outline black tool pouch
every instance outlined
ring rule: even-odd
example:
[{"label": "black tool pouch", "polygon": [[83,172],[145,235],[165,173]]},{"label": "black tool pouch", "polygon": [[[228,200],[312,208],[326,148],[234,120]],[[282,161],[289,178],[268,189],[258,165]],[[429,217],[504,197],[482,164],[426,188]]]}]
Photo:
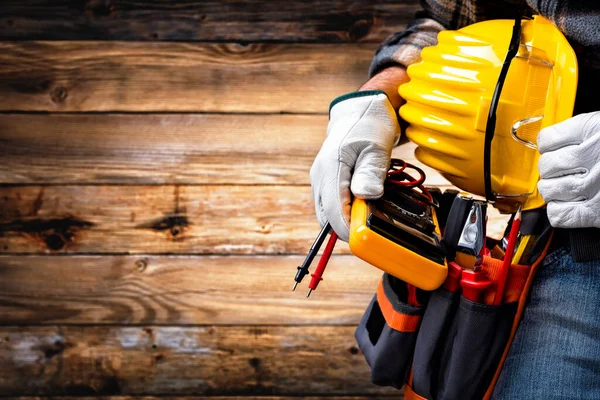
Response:
[{"label": "black tool pouch", "polygon": [[446,348],[449,337],[446,333],[450,330],[459,300],[461,295],[457,292],[453,293],[442,289],[437,289],[431,296],[421,324],[421,328],[416,341],[416,348],[418,348],[414,355],[413,368],[413,378],[412,385],[414,391],[427,398],[431,398],[436,389],[434,377],[438,376],[440,369],[440,362],[441,356]]},{"label": "black tool pouch", "polygon": [[368,363],[371,368],[371,379],[374,384],[384,386],[391,386],[399,389],[403,387],[408,377],[410,370],[419,327],[425,307],[421,306],[413,306],[408,304],[408,293],[405,282],[385,273],[375,295],[361,321],[355,333],[356,340]]},{"label": "black tool pouch", "polygon": [[460,399],[479,399],[483,397],[491,382],[508,340],[513,324],[517,308],[516,302],[495,306],[475,303],[461,296],[453,322],[449,330],[445,348],[440,358],[440,372],[437,384],[437,392],[432,398],[443,400]]},{"label": "black tool pouch", "polygon": [[[442,288],[435,291],[431,297],[421,325],[417,340],[414,358],[412,379],[409,383],[411,395],[405,397],[414,399],[459,400],[479,399],[483,398],[492,381],[508,342],[515,320],[519,299],[530,272],[531,266],[512,265],[505,298],[508,302],[498,305],[492,305],[494,296],[493,292],[486,297],[486,303],[478,303],[471,301],[460,295],[460,291],[452,293]],[[502,262],[485,256],[482,269],[492,278],[500,271]]]},{"label": "black tool pouch", "polygon": [[[535,273],[547,251],[549,239],[544,239],[545,247],[532,265],[511,264],[506,285],[500,305],[493,305],[496,294],[494,284],[481,303],[470,301],[457,292],[451,293],[443,289],[438,289],[431,295],[416,342],[412,373],[405,388],[405,400],[462,400],[489,399],[523,312]],[[482,268],[490,279],[495,283],[503,261],[484,255]]]}]

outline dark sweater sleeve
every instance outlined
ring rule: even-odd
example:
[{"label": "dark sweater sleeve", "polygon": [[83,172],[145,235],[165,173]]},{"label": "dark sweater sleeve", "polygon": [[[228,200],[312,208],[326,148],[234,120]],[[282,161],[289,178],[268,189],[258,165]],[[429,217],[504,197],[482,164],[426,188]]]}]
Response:
[{"label": "dark sweater sleeve", "polygon": [[422,18],[414,21],[414,23],[404,31],[395,34],[388,38],[378,49],[372,62],[369,72],[370,78],[383,69],[393,65],[401,65],[406,67],[421,60],[421,50],[425,47],[437,44],[437,34],[444,29],[443,25],[430,18]]},{"label": "dark sweater sleeve", "polygon": [[369,71],[370,78],[383,69],[390,66],[399,65],[406,67],[421,60],[421,50],[425,47],[437,44],[437,36],[440,31],[447,29],[455,30],[476,22],[492,19],[514,18],[517,14],[524,15],[530,15],[531,11],[524,0],[421,0],[421,9],[416,13],[414,22],[405,30],[392,35],[383,42],[376,52]]}]

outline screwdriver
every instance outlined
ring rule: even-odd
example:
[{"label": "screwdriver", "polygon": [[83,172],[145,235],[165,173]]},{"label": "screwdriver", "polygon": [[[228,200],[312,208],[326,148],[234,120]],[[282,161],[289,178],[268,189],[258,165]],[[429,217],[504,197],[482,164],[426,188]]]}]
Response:
[{"label": "screwdriver", "polygon": [[319,263],[314,274],[311,274],[312,278],[309,284],[309,290],[306,298],[310,297],[311,292],[316,289],[319,283],[323,280],[322,276],[326,266],[330,258],[336,243],[338,237],[336,233],[332,229],[331,235],[324,251],[320,258]]},{"label": "screwdriver", "polygon": [[519,232],[521,221],[521,207],[519,206],[512,223],[506,250],[502,266],[497,281],[497,287],[493,305],[497,305],[501,304],[507,279],[508,274],[513,256],[515,246]]},{"label": "screwdriver", "polygon": [[295,283],[292,290],[294,292],[297,286],[303,279],[305,275],[309,273],[309,268],[313,260],[317,254],[327,235],[332,229],[330,224],[326,223],[321,230],[312,246],[311,247],[302,265],[297,267],[298,270],[296,274],[294,279]]}]

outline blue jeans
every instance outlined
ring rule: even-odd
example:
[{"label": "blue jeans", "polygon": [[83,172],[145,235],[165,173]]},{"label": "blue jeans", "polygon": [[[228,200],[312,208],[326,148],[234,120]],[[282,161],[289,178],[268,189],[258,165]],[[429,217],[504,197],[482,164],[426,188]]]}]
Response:
[{"label": "blue jeans", "polygon": [[532,287],[529,301],[495,389],[493,399],[600,399],[600,260],[588,262],[574,262],[569,251],[564,248],[560,248],[547,256],[540,267]]}]

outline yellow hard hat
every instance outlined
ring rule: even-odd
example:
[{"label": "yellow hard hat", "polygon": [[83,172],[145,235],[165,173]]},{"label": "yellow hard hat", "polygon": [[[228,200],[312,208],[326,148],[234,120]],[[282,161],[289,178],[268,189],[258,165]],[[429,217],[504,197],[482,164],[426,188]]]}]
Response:
[{"label": "yellow hard hat", "polygon": [[572,116],[577,86],[577,61],[573,50],[558,28],[540,15],[530,20],[494,20],[477,23],[455,31],[441,31],[438,36],[438,45],[422,49],[422,61],[410,66],[407,71],[411,81],[399,87],[399,93],[407,102],[400,109],[400,116],[408,122],[407,137],[418,145],[415,155],[418,160],[436,169],[457,187],[495,202],[495,206],[505,212],[512,212],[517,204],[523,204],[525,209],[537,208],[545,204],[535,187],[539,178],[537,167],[539,156],[536,145],[536,138],[541,128],[557,123]]}]

